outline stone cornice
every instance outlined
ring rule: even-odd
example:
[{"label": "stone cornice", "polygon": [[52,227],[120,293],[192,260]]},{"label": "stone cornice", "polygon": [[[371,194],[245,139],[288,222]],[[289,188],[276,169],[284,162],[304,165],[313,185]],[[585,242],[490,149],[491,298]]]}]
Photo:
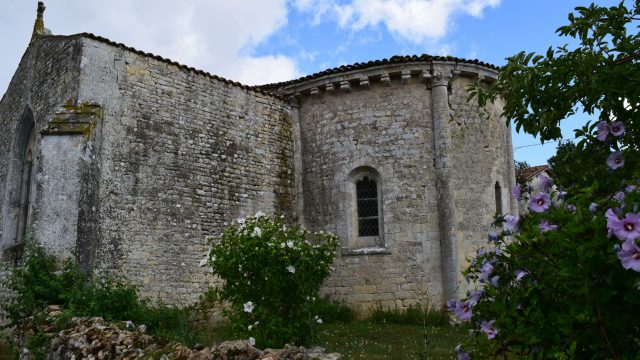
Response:
[{"label": "stone cornice", "polygon": [[421,81],[431,81],[436,74],[449,71],[450,76],[458,76],[476,78],[482,81],[494,81],[497,77],[497,69],[473,63],[461,63],[454,61],[433,61],[420,61],[405,63],[377,65],[359,69],[349,70],[339,73],[329,74],[287,84],[278,89],[271,89],[283,95],[292,96],[309,95],[313,96],[328,93],[334,94],[347,93],[355,89],[366,89],[376,85],[389,86],[392,81],[407,84],[414,79]]}]

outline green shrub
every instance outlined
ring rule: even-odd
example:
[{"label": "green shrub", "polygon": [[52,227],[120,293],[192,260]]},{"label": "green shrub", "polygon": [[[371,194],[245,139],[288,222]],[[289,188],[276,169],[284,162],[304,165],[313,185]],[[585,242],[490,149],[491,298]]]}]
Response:
[{"label": "green shrub", "polygon": [[209,264],[224,281],[217,291],[218,297],[230,303],[227,314],[239,335],[248,337],[262,347],[278,347],[286,343],[306,344],[311,338],[314,325],[322,319],[316,314],[312,313],[311,303],[324,279],[330,274],[330,266],[333,261],[337,247],[337,240],[334,235],[320,232],[313,234],[294,226],[290,227],[284,224],[281,218],[272,219],[257,213],[256,217],[238,220],[239,227],[227,227],[218,241],[212,239],[212,249],[209,255]]},{"label": "green shrub", "polygon": [[420,306],[410,307],[402,310],[397,308],[391,309],[383,309],[380,304],[369,317],[369,321],[376,323],[390,323],[408,325],[435,326],[437,327],[449,325],[449,316],[446,311],[426,306]]},{"label": "green shrub", "polygon": [[344,304],[327,298],[315,298],[311,304],[311,312],[319,317],[325,323],[349,323],[355,320],[356,317],[354,312],[351,308]]},{"label": "green shrub", "polygon": [[13,324],[18,324],[28,317],[44,310],[47,305],[62,305],[64,312],[60,324],[64,324],[66,319],[76,316],[98,316],[110,321],[131,321],[136,324],[145,324],[148,332],[167,339],[180,341],[189,345],[195,344],[196,331],[190,323],[191,313],[190,308],[175,308],[160,304],[154,305],[139,296],[137,288],[123,280],[103,277],[88,277],[72,259],[65,261],[61,269],[57,265],[54,257],[46,253],[43,247],[33,240],[27,240],[22,265],[14,268],[10,277],[9,286],[18,295],[8,303],[2,305]]},{"label": "green shrub", "polygon": [[8,285],[17,294],[16,298],[3,305],[3,309],[8,313],[10,320],[14,324],[51,304],[64,304],[65,291],[74,285],[73,277],[65,272],[61,275],[57,273],[56,259],[52,256],[46,254],[43,248],[32,239],[25,239],[22,266],[13,268]]}]

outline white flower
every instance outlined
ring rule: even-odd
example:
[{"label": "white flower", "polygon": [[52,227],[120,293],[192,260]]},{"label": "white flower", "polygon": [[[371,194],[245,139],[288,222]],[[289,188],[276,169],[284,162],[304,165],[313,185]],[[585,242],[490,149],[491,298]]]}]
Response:
[{"label": "white flower", "polygon": [[258,218],[259,217],[263,217],[267,215],[264,212],[260,211],[259,211],[257,212],[256,213],[254,217]]},{"label": "white flower", "polygon": [[314,319],[318,324],[322,324],[323,322],[321,318],[320,319],[318,315],[317,314],[314,318]]},{"label": "white flower", "polygon": [[255,346],[256,340],[255,342],[255,338],[251,337],[248,340],[250,345],[253,346]]},{"label": "white flower", "polygon": [[288,267],[287,265],[287,270],[291,273],[295,273],[295,267],[291,265],[289,265]]},{"label": "white flower", "polygon": [[252,330],[253,326],[254,325],[248,325],[247,329],[250,331]]},{"label": "white flower", "polygon": [[244,303],[243,308],[244,306],[244,312],[251,313],[252,313],[254,306],[252,302],[251,301],[247,301],[249,302]]},{"label": "white flower", "polygon": [[260,237],[262,235],[262,231],[259,227],[255,226],[257,227],[254,227],[254,230],[252,234],[253,237]]},{"label": "white flower", "polygon": [[281,248],[283,248],[287,245],[283,242],[280,244]]},{"label": "white flower", "polygon": [[246,220],[244,218],[241,218],[237,219],[238,224],[242,224],[241,225],[245,223]]},{"label": "white flower", "polygon": [[205,258],[201,259],[199,263],[199,266],[202,267],[206,266],[208,258],[207,260],[206,256]]},{"label": "white flower", "polygon": [[291,241],[287,241],[286,245],[291,248],[295,247],[294,246],[294,242],[290,240]]}]

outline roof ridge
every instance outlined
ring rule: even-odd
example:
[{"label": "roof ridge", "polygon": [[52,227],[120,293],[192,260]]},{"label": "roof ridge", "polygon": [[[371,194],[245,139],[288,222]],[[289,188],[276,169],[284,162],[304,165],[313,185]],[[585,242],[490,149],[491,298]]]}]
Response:
[{"label": "roof ridge", "polygon": [[331,68],[295,79],[287,81],[255,86],[260,89],[274,89],[318,78],[327,75],[335,74],[347,71],[364,69],[370,67],[391,64],[406,63],[418,61],[454,61],[458,63],[474,64],[482,66],[490,69],[499,70],[498,66],[475,59],[468,59],[451,56],[437,56],[425,54],[419,55],[397,55],[379,60],[372,60],[365,62],[359,62],[349,65],[342,65],[337,67]]},{"label": "roof ridge", "polygon": [[285,98],[277,94],[260,88],[256,86],[251,86],[216,75],[178,62],[149,52],[145,52],[132,47],[89,32],[83,32],[69,35],[50,35],[40,36],[40,38],[72,38],[77,37],[84,38],[88,38],[116,47],[144,56],[149,57],[162,62],[174,65],[182,69],[220,81],[227,84],[242,88],[246,91],[251,91],[277,98],[281,100],[285,100]]}]

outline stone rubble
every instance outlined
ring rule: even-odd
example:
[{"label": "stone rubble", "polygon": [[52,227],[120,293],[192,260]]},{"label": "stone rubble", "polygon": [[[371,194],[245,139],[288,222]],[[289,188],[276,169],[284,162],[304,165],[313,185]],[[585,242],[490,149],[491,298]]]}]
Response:
[{"label": "stone rubble", "polygon": [[[45,360],[85,359],[96,360],[154,359],[171,360],[338,360],[342,357],[337,353],[328,353],[321,347],[306,348],[286,345],[284,349],[267,349],[263,351],[254,347],[246,340],[227,341],[210,347],[198,346],[191,348],[176,342],[168,342],[144,333],[144,325],[136,326],[131,322],[110,323],[99,317],[75,317],[70,320],[68,328],[56,333],[55,322],[62,313],[60,306],[49,306],[46,313],[46,320],[44,325],[28,329],[18,333],[33,335],[37,331],[41,331],[51,339]],[[19,360],[33,360],[33,355],[24,347],[19,356]]]}]

